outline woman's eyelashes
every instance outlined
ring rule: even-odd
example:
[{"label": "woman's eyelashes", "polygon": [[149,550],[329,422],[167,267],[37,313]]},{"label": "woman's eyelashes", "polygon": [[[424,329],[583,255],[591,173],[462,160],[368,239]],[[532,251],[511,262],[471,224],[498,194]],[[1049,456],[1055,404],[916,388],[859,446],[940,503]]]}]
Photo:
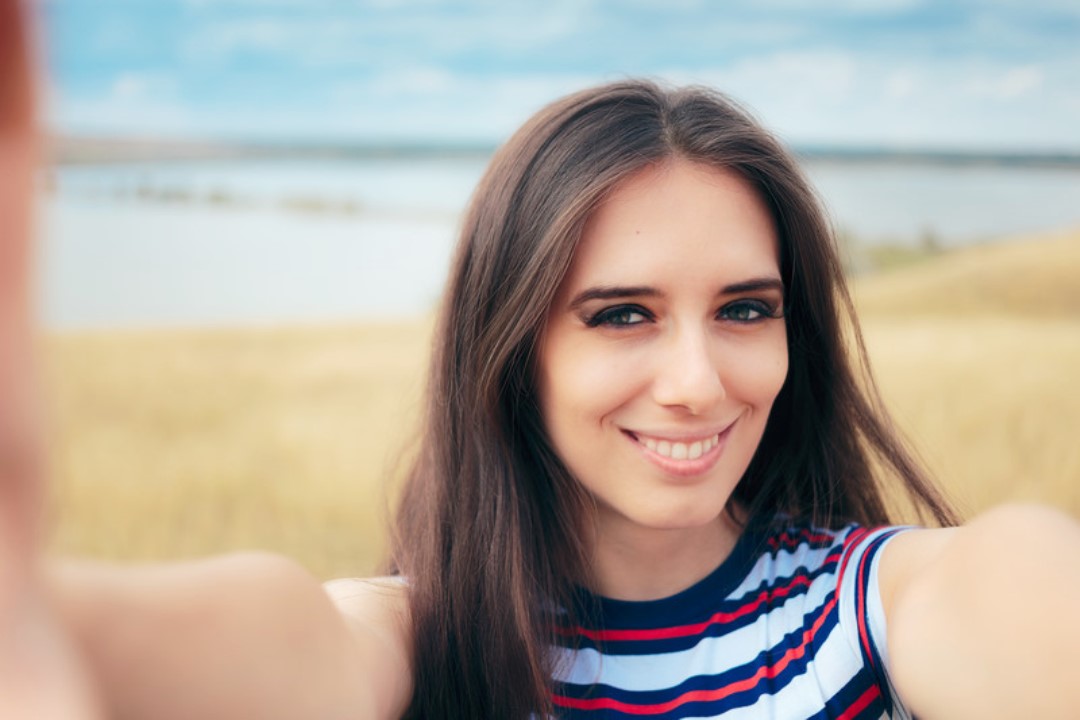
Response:
[{"label": "woman's eyelashes", "polygon": [[654,316],[648,310],[638,305],[627,305],[623,304],[604,308],[585,318],[585,323],[589,328],[602,326],[613,327],[622,327],[636,325],[652,320]]},{"label": "woman's eyelashes", "polygon": [[[715,316],[717,320],[737,324],[752,324],[771,319],[780,319],[783,315],[780,303],[761,299],[746,298],[729,302],[718,309]],[[585,325],[590,328],[602,327],[623,328],[635,326],[656,321],[656,315],[645,307],[635,304],[621,304],[603,308],[583,318]]]},{"label": "woman's eyelashes", "polygon": [[770,319],[779,319],[783,314],[779,304],[757,299],[740,299],[724,305],[717,313],[717,318],[738,323],[755,323]]}]

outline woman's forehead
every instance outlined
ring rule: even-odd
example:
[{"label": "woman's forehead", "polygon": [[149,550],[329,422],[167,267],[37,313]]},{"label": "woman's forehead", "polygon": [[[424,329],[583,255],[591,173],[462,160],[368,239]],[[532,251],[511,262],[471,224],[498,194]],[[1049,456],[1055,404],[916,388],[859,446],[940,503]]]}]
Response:
[{"label": "woman's forehead", "polygon": [[632,281],[635,277],[660,279],[686,277],[719,272],[760,276],[779,273],[778,242],[772,217],[753,186],[737,173],[679,159],[648,167],[627,178],[594,211],[585,226],[564,285],[568,288],[598,283]]}]

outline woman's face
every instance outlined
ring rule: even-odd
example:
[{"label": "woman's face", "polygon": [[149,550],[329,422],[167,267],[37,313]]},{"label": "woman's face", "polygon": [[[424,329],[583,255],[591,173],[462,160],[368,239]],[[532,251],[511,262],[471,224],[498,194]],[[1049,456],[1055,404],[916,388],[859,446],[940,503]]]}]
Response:
[{"label": "woman's face", "polygon": [[771,406],[785,379],[788,365],[777,235],[770,216],[750,185],[734,174],[678,159],[645,169],[624,182],[589,219],[570,270],[550,311],[541,349],[538,388],[544,422],[554,447],[570,471],[597,500],[601,533],[622,527],[668,529],[700,527],[718,518],[761,440]]}]

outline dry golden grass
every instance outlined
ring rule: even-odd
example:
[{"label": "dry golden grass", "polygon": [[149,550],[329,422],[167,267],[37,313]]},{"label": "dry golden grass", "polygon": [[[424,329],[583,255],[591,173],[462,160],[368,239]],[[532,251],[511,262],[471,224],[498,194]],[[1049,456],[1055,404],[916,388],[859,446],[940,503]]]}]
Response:
[{"label": "dry golden grass", "polygon": [[426,321],[382,326],[284,330],[163,331],[80,335],[51,339],[48,349],[55,433],[53,460],[54,501],[54,545],[59,552],[118,559],[153,559],[187,557],[240,548],[265,548],[292,555],[323,577],[372,571],[383,551],[386,499],[384,478],[391,475],[415,425],[431,328]]},{"label": "dry golden grass", "polygon": [[886,273],[862,278],[857,286],[860,310],[867,318],[879,316],[913,316],[966,317],[972,315],[1043,318],[1058,317],[1080,320],[1080,230],[1056,232],[1029,238],[1018,238],[960,249]]},{"label": "dry golden grass", "polygon": [[[384,550],[387,481],[415,423],[430,332],[429,322],[282,330],[161,331],[70,335],[47,341],[47,365],[54,421],[54,547],[60,552],[119,559],[179,558],[257,546],[290,554],[322,577],[371,573]],[[883,276],[860,279],[857,294],[878,379],[892,409],[943,481],[968,511],[1009,499],[1042,499],[1080,515],[1080,381],[1080,232],[1040,240],[969,249]]]},{"label": "dry golden grass", "polygon": [[899,321],[873,319],[867,323],[866,336],[880,385],[890,410],[966,515],[1006,500],[1040,500],[1057,505],[1080,517],[1080,443],[1076,440],[1080,421],[1080,384],[1075,375],[1080,365],[1080,321],[1057,320],[924,318]]},{"label": "dry golden grass", "polygon": [[870,354],[887,403],[932,468],[963,509],[972,513],[1008,499],[1048,501],[1080,517],[1080,378],[1080,231],[1070,231],[955,251],[932,261],[858,281],[855,290]]}]

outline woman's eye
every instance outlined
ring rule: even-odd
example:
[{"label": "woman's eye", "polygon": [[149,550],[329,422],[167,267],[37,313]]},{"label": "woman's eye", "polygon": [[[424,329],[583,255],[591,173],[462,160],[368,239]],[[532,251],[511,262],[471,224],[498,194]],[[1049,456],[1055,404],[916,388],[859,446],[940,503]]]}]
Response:
[{"label": "woman's eye", "polygon": [[767,304],[760,301],[748,301],[734,302],[722,308],[719,313],[722,319],[745,323],[749,323],[777,316],[774,308]]},{"label": "woman's eye", "polygon": [[618,327],[635,325],[649,321],[649,316],[643,309],[633,306],[617,306],[600,311],[588,319],[587,323],[588,327],[607,326],[613,326]]}]

